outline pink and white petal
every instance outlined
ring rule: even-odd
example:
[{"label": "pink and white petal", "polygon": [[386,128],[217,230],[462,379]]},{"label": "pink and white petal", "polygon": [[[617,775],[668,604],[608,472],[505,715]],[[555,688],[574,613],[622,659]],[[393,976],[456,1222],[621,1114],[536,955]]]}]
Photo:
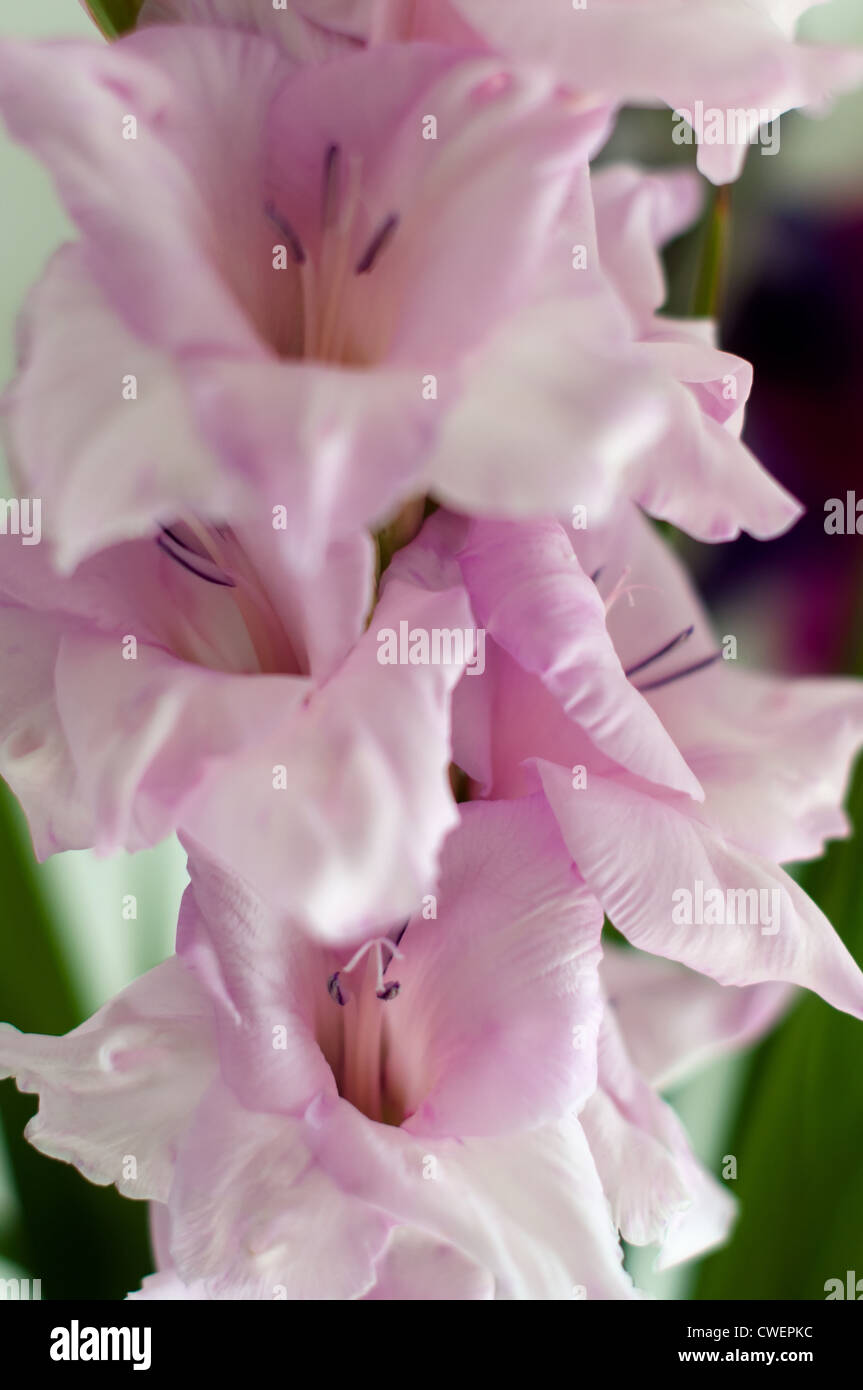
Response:
[{"label": "pink and white petal", "polygon": [[364,631],[373,600],[375,571],[375,544],[371,535],[360,530],[328,547],[320,570],[308,575],[296,572],[294,553],[286,530],[279,529],[275,519],[259,527],[233,527],[238,540],[250,558],[268,599],[290,639],[298,670],[311,676],[318,685],[331,677]]},{"label": "pink and white petal", "polygon": [[[671,424],[660,442],[645,451],[630,477],[630,494],[652,516],[666,520],[700,540],[714,542],[735,539],[743,530],[758,539],[769,539],[787,530],[802,515],[802,508],[782,486],[773,479],[739,438],[742,404],[748,394],[751,369],[741,360],[705,347],[690,333],[686,339],[645,340],[637,349],[654,369],[671,384]],[[721,399],[725,388],[733,394],[730,406]]]},{"label": "pink and white petal", "polygon": [[736,1209],[732,1197],[701,1167],[673,1110],[648,1086],[631,1062],[613,1016],[606,1014],[600,1039],[600,1086],[584,1111],[582,1123],[623,1238],[636,1245],[661,1243],[658,1268],[664,1268],[702,1253],[725,1240]]},{"label": "pink and white petal", "polygon": [[647,702],[627,680],[607,630],[605,608],[595,586],[581,568],[563,527],[553,521],[526,523],[475,523],[458,558],[476,617],[483,627],[524,669],[539,676],[570,717],[606,756],[643,778],[701,798],[699,783]]},{"label": "pink and white petal", "polygon": [[[781,863],[821,854],[826,839],[848,833],[842,805],[851,765],[863,737],[863,686],[852,680],[778,679],[731,668],[723,661],[712,667],[649,692],[648,699],[708,794],[701,817],[742,846]],[[635,677],[636,683],[660,679],[716,654],[718,645],[705,611],[683,566],[671,549],[634,509],[623,509],[603,534],[602,528],[578,534],[575,543],[584,569],[606,567],[615,578],[625,566],[633,603],[616,602],[608,616],[609,630],[624,667],[632,667],[664,647],[676,634],[694,629],[681,653],[670,655]]]},{"label": "pink and white petal", "polygon": [[400,504],[423,490],[424,475],[439,425],[436,405],[423,399],[423,372],[413,369],[369,371],[303,362],[242,363],[211,360],[190,365],[186,376],[200,430],[238,476],[251,480],[268,507],[286,507],[284,537],[294,566],[308,573],[321,566],[329,544],[355,536],[358,530],[383,523]]},{"label": "pink and white petal", "polygon": [[602,913],[573,870],[555,821],[540,795],[518,801],[466,804],[460,823],[444,844],[436,897],[436,918],[412,917],[402,940],[404,960],[393,965],[402,985],[400,994],[387,1004],[387,1023],[392,1041],[387,1066],[388,1086],[401,1097],[408,1116],[403,1129],[418,1136],[490,1136],[547,1123],[581,1107],[596,1085],[595,1048],[600,1016],[598,973]]},{"label": "pink and white petal", "polygon": [[[402,0],[371,0],[375,6],[374,23],[371,32],[372,39],[378,41],[396,38],[405,40],[441,42],[467,48],[483,47],[481,38],[461,17],[453,0],[413,0],[412,4],[406,6]],[[370,0],[300,0],[308,10],[316,9],[323,5],[329,8],[334,5],[339,8],[368,6]]]},{"label": "pink and white petal", "polygon": [[[65,42],[33,44],[8,41],[0,47],[0,106],[14,138],[27,145],[51,170],[68,211],[83,234],[86,263],[110,301],[133,331],[155,347],[185,352],[226,352],[261,361],[268,355],[255,324],[265,327],[272,312],[272,235],[261,202],[264,118],[278,85],[291,70],[286,58],[266,40],[227,29],[155,26],[109,46]],[[137,122],[136,139],[124,138],[124,121],[130,114]],[[255,248],[266,271],[255,273]]]},{"label": "pink and white petal", "polygon": [[[59,568],[69,572],[86,556],[116,542],[152,533],[156,521],[170,522],[182,512],[227,516],[250,502],[241,478],[231,478],[197,433],[182,384],[168,358],[127,329],[92,278],[80,246],[66,246],[55,256],[26,306],[19,330],[21,369],[3,402],[12,454],[28,491],[44,500],[45,518]],[[132,377],[136,398],[126,398]]]},{"label": "pink and white petal", "polygon": [[745,671],[719,670],[699,685],[697,726],[693,711],[683,717],[678,735],[708,793],[705,815],[716,829],[765,858],[786,862],[819,857],[828,840],[850,833],[843,802],[855,758],[863,742],[863,683],[841,679],[777,679]]},{"label": "pink and white petal", "polygon": [[407,1228],[394,1228],[376,1268],[376,1284],[363,1298],[368,1301],[472,1301],[494,1299],[494,1282],[490,1273],[468,1259],[454,1246],[442,1241],[435,1240]]},{"label": "pink and white petal", "polygon": [[338,1013],[324,986],[339,962],[335,955],[311,944],[290,919],[272,909],[242,879],[210,860],[195,843],[184,839],[191,882],[181,904],[176,951],[201,982],[213,1003],[222,1075],[242,1105],[251,1111],[298,1114],[318,1093],[336,1093],[335,1079],[319,1045]]},{"label": "pink and white petal", "polygon": [[180,1277],[187,1283],[202,1283],[211,1299],[347,1300],[360,1297],[374,1287],[376,1263],[385,1247],[392,1221],[381,1211],[332,1180],[316,1161],[307,1142],[307,1125],[287,1115],[252,1113],[240,1106],[223,1086],[216,1084],[198,1109],[179,1146],[174,1183],[170,1197],[172,1254]]},{"label": "pink and white petal", "polygon": [[200,1301],[209,1298],[202,1283],[188,1284],[184,1283],[175,1270],[163,1270],[143,1278],[140,1289],[129,1293],[124,1301]]},{"label": "pink and white petal", "polygon": [[127,1197],[166,1201],[171,1182],[176,1147],[190,1114],[209,1084],[216,1065],[212,1044],[209,1001],[190,973],[174,958],[140,978],[80,1027],[62,1038],[21,1034],[7,1024],[0,1025],[0,1076],[15,1076],[20,1090],[40,1094],[40,1110],[27,1126],[26,1136],[41,1152],[75,1165],[91,1182],[116,1185]]},{"label": "pink and white petal", "polygon": [[[215,856],[254,882],[261,892],[323,941],[342,944],[409,917],[434,880],[442,838],[458,821],[449,782],[451,693],[464,668],[458,665],[381,665],[378,634],[388,629],[398,634],[401,621],[424,631],[470,627],[470,611],[463,589],[430,592],[396,579],[388,585],[367,632],[329,682],[310,698],[306,706],[234,761],[219,790],[203,783],[184,809],[183,827]],[[274,769],[284,768],[290,784],[274,789]],[[237,805],[254,806],[254,813],[238,819]]]},{"label": "pink and white petal", "polygon": [[665,300],[666,284],[659,248],[685,230],[696,220],[704,200],[703,189],[695,175],[687,170],[647,171],[628,164],[616,164],[599,169],[591,178],[598,240],[603,268],[640,324],[646,325]]},{"label": "pink and white petal", "polygon": [[783,1014],[795,996],[793,988],[777,982],[741,987],[722,985],[679,964],[634,950],[606,946],[600,973],[608,996],[607,1007],[613,1011],[629,1054],[637,1059],[638,1067],[649,1084],[661,1090],[680,1083],[713,1060],[761,1038]]},{"label": "pink and white petal", "polygon": [[[302,62],[321,62],[351,49],[354,41],[319,23],[311,23],[303,16],[301,5],[291,2],[288,6],[278,8],[269,0],[144,0],[137,27],[178,21],[195,25],[220,25],[258,33],[279,44],[289,55]],[[321,1],[309,5],[312,19]]]},{"label": "pink and white petal", "polygon": [[[788,875],[775,865],[733,845],[689,812],[686,806],[619,782],[594,776],[585,789],[573,793],[567,770],[540,762],[541,779],[577,868],[615,925],[636,947],[683,962],[724,984],[743,985],[774,981],[801,985],[817,992],[836,1007],[863,1018],[863,974],[822,912]],[[674,895],[697,892],[701,882],[705,899],[712,892],[728,903],[727,892],[757,892],[766,909],[759,924],[688,924],[683,921],[685,902]]]},{"label": "pink and white petal", "polygon": [[58,850],[83,848],[92,844],[95,828],[77,785],[76,771],[58,712],[54,691],[54,669],[65,624],[54,615],[32,613],[22,608],[0,605],[0,706],[3,712],[3,734],[0,740],[0,773],[21,803],[27,817],[37,859],[43,860]]},{"label": "pink and white petal", "polygon": [[475,358],[458,401],[447,411],[430,469],[431,491],[453,509],[498,518],[570,513],[581,504],[596,521],[609,512],[616,497],[628,487],[628,475],[651,444],[661,438],[669,422],[671,406],[666,384],[646,365],[634,359],[628,328],[619,306],[601,293],[577,299],[551,299],[521,312],[491,338],[484,352]]},{"label": "pink and white petal", "polygon": [[[155,844],[183,823],[187,806],[214,795],[243,755],[251,757],[254,749],[295,711],[308,694],[309,682],[295,677],[231,675],[186,663],[161,650],[139,643],[136,660],[123,660],[122,639],[71,631],[62,637],[56,670],[56,699],[78,776],[78,785],[99,830],[94,847],[102,854],[121,847],[136,849]],[[266,798],[273,782],[271,769],[266,787],[257,791]],[[232,801],[232,819],[235,823],[237,802]]]},{"label": "pink and white petal", "polygon": [[419,1139],[390,1126],[372,1125],[347,1104],[341,1101],[311,1107],[307,1120],[318,1162],[340,1187],[387,1214],[394,1224],[411,1227],[456,1246],[465,1256],[492,1274],[496,1299],[564,1300],[574,1298],[630,1299],[638,1296],[622,1266],[622,1253],[590,1151],[578,1121],[571,1119],[520,1134],[465,1141]]}]

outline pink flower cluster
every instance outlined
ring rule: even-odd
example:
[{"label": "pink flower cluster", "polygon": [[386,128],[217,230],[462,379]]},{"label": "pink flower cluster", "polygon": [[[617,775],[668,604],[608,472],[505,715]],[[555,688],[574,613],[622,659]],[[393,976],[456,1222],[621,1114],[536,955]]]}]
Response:
[{"label": "pink flower cluster", "polygon": [[[64,1039],[0,1030],[0,1072],[41,1097],[28,1137],[42,1150],[152,1206],[158,1270],[135,1297],[162,1299],[627,1299],[639,1296],[623,1266],[620,1241],[658,1245],[663,1268],[725,1238],[734,1200],[700,1164],[658,1087],[767,1027],[797,985],[863,1017],[863,976],[818,908],[783,869],[848,830],[841,807],[849,766],[863,740],[863,689],[853,681],[783,680],[733,670],[654,517],[707,541],[782,533],[800,510],[740,441],[751,368],[717,347],[711,323],[665,317],[661,248],[699,214],[697,176],[591,164],[624,102],[771,107],[814,104],[863,73],[860,56],[796,44],[793,25],[806,0],[588,0],[289,0],[146,0],[137,32],[117,42],[0,45],[0,107],[12,133],[48,165],[78,236],[53,259],[22,315],[19,371],[3,406],[16,481],[44,503],[45,546],[0,545],[0,771],[25,806],[38,856],[69,848],[140,849],[179,832],[190,864],[174,955]],[[737,175],[744,149],[703,145],[699,164],[717,182]],[[606,916],[631,946],[602,937]]]}]

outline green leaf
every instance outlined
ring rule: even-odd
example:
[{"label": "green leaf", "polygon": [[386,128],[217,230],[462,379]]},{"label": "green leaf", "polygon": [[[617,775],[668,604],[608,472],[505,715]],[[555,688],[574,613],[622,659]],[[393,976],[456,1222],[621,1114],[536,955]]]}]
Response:
[{"label": "green leaf", "polygon": [[99,28],[107,38],[114,39],[134,29],[144,0],[85,0],[86,6]]},{"label": "green leaf", "polygon": [[725,185],[715,190],[710,208],[705,216],[701,250],[691,306],[691,314],[695,317],[718,318],[721,303],[730,244],[731,195],[729,186]]}]

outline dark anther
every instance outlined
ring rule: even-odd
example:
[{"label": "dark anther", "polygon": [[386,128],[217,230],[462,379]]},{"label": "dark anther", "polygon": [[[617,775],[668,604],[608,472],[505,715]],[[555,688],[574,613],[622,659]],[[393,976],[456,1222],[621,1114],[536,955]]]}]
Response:
[{"label": "dark anther", "polygon": [[327,988],[329,995],[339,1006],[344,1007],[347,1001],[345,994],[341,987],[339,980],[340,971],[337,971],[332,974],[327,983]]},{"label": "dark anther", "polygon": [[629,668],[625,672],[626,676],[630,677],[644,669],[685,643],[693,634],[695,625],[691,625],[683,630],[662,647],[649,656]]},{"label": "dark anther", "polygon": [[712,665],[717,661],[722,659],[722,652],[718,652],[667,677],[636,687],[641,694],[658,689],[696,673]]},{"label": "dark anther", "polygon": [[286,246],[292,258],[297,265],[305,264],[307,257],[305,249],[297,233],[288,220],[281,215],[276,208],[274,203],[268,202],[265,208],[266,214],[284,237]]},{"label": "dark anther", "polygon": [[604,570],[605,566],[599,566],[590,577],[592,582],[595,584],[597,583]]},{"label": "dark anther", "polygon": [[397,214],[392,214],[387,217],[373,237],[371,241],[355,267],[355,272],[358,276],[370,273],[393,236],[399,224],[399,218]]},{"label": "dark anther", "polygon": [[[218,575],[205,572],[194,564],[182,554],[178,554],[163,534],[156,538],[156,543],[168,556],[182,567],[197,577],[209,583],[224,587],[236,587],[236,582],[228,576],[221,573]],[[171,541],[182,546],[186,553],[200,559],[205,562],[205,557],[196,557],[195,553],[172,536]]]},{"label": "dark anther", "polygon": [[324,228],[332,226],[336,219],[340,188],[341,150],[339,144],[333,143],[327,147],[324,162],[322,193],[322,220]]},{"label": "dark anther", "polygon": [[179,536],[170,528],[164,525],[160,525],[161,530],[174,544],[191,553],[196,553],[190,545]]},{"label": "dark anther", "polygon": [[385,985],[385,987],[375,992],[378,999],[384,1002],[388,1002],[395,998],[399,993],[401,988],[400,983],[396,981]]}]

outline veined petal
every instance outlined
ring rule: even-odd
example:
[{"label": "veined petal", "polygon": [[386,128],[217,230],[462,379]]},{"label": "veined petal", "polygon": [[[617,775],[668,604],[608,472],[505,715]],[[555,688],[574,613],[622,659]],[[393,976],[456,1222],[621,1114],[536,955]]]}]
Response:
[{"label": "veined petal", "polygon": [[489,633],[524,669],[538,675],[572,720],[584,730],[602,752],[636,774],[697,797],[702,795],[697,780],[649,707],[625,676],[607,630],[605,608],[594,584],[582,570],[562,526],[554,521],[516,524],[475,522],[458,558],[476,616]]},{"label": "veined petal", "polygon": [[[617,928],[637,947],[678,960],[725,984],[740,985],[779,980],[813,989],[836,1007],[863,1018],[863,974],[824,915],[791,878],[777,866],[734,845],[693,815],[685,806],[625,784],[594,776],[584,790],[573,793],[565,770],[541,762],[538,771],[578,870]],[[712,918],[704,905],[710,901],[716,905]],[[738,916],[755,919],[738,923]]]},{"label": "veined petal", "polygon": [[176,1146],[189,1116],[215,1073],[208,1000],[189,972],[174,958],[141,977],[79,1028],[62,1038],[23,1034],[6,1024],[0,1025],[0,1076],[15,1075],[20,1090],[40,1094],[40,1110],[27,1127],[26,1136],[43,1153],[73,1164],[93,1183],[116,1185],[127,1197],[165,1201],[169,1193]]}]

